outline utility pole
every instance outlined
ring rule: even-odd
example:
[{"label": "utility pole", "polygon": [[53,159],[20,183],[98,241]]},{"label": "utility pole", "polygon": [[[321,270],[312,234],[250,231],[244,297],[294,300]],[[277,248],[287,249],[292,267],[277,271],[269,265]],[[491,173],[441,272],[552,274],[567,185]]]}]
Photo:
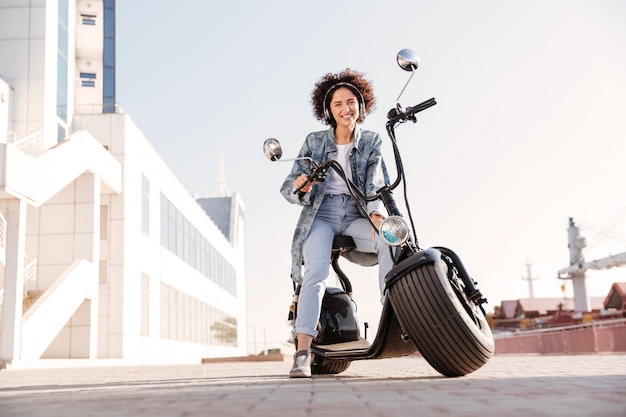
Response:
[{"label": "utility pole", "polygon": [[531,265],[529,261],[528,260],[526,264],[527,268],[527,277],[523,277],[520,279],[527,281],[528,281],[529,297],[530,298],[532,299],[536,297],[534,297],[534,293],[532,281],[539,279],[540,278],[536,278],[532,277],[531,269]]}]

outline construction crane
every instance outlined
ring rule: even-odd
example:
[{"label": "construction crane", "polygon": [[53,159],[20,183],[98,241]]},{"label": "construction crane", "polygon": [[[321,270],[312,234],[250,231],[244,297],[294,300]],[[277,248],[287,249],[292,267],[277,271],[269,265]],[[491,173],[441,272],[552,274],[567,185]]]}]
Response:
[{"label": "construction crane", "polygon": [[575,225],[573,219],[569,217],[569,225],[568,232],[570,256],[570,267],[558,271],[558,279],[571,279],[573,284],[574,298],[574,307],[577,312],[586,312],[590,311],[590,305],[589,298],[587,294],[585,279],[585,270],[590,269],[597,270],[608,269],[613,267],[626,266],[626,252],[587,262],[586,263],[582,254],[582,250],[586,245],[586,239],[580,235],[579,227]]}]

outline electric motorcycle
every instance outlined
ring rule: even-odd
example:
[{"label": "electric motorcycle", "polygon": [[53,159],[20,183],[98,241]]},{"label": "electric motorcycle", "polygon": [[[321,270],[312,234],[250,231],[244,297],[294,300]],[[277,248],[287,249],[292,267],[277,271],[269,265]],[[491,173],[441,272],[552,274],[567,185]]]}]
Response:
[{"label": "electric motorcycle", "polygon": [[[394,106],[387,114],[386,130],[391,141],[397,172],[396,180],[370,196],[364,195],[348,180],[340,165],[334,159],[320,165],[311,158],[282,159],[283,162],[301,159],[309,160],[311,167],[309,181],[324,181],[329,169],[334,169],[346,183],[352,196],[367,201],[379,199],[384,203],[389,215],[380,226],[379,233],[391,250],[394,266],[385,277],[385,294],[378,329],[374,340],[370,343],[361,334],[355,304],[352,298],[352,284],[339,265],[339,257],[350,258],[350,252],[356,249],[350,236],[335,236],[330,262],[342,288],[327,287],[323,298],[318,331],[311,348],[312,358],[311,369],[313,374],[337,374],[346,370],[352,361],[396,357],[419,353],[437,371],[447,377],[463,376],[477,370],[487,363],[494,353],[495,342],[482,305],[488,302],[466,270],[457,254],[445,247],[420,248],[417,243],[415,229],[406,194],[406,183],[400,151],[396,141],[395,127],[406,122],[417,122],[416,114],[435,105],[437,101],[433,98],[403,110],[399,100],[419,65],[419,59],[415,52],[404,48],[397,55],[397,62],[402,69],[411,73]],[[282,149],[277,139],[269,138],[263,143],[264,155],[271,161],[281,161]],[[391,192],[404,182],[405,200],[407,216],[403,216],[397,206]],[[295,322],[299,289],[294,283],[294,295],[289,318]]]}]

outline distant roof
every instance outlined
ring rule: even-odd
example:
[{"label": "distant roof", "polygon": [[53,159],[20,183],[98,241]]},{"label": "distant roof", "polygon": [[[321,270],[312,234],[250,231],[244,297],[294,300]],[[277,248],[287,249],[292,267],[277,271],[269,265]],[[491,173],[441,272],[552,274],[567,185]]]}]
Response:
[{"label": "distant roof", "polygon": [[518,305],[518,301],[516,300],[503,300],[501,304],[501,315],[504,317],[502,318],[511,319],[516,317],[516,315]]},{"label": "distant roof", "polygon": [[563,310],[567,311],[574,310],[574,302],[573,298],[555,297],[553,298],[543,298],[521,299],[519,301],[521,307],[524,312],[537,311],[540,315],[544,315],[551,311],[558,311],[560,305]]},{"label": "distant roof", "polygon": [[[559,309],[560,304],[563,311],[575,311],[575,306],[574,299],[570,297],[553,297],[551,298],[526,298],[515,300],[503,300],[501,303],[501,312],[502,318],[508,319],[513,318],[522,313],[537,312],[539,316],[556,313]],[[602,310],[604,307],[604,297],[590,297],[590,310]]]},{"label": "distant roof", "polygon": [[614,283],[611,288],[607,296],[604,300],[603,304],[604,308],[608,309],[610,308],[623,309],[626,304],[626,281],[621,283]]},{"label": "distant roof", "polygon": [[198,203],[217,226],[227,239],[230,239],[231,204],[232,197],[209,197],[205,198],[197,198]]}]

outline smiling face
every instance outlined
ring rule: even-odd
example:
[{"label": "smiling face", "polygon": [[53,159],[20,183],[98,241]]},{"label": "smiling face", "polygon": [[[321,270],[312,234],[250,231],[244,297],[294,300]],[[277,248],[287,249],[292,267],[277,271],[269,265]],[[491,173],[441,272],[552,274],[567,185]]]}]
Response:
[{"label": "smiling face", "polygon": [[329,105],[330,111],[336,123],[337,127],[345,127],[354,128],[359,117],[359,103],[355,93],[348,88],[344,87],[340,87],[333,93]]}]

